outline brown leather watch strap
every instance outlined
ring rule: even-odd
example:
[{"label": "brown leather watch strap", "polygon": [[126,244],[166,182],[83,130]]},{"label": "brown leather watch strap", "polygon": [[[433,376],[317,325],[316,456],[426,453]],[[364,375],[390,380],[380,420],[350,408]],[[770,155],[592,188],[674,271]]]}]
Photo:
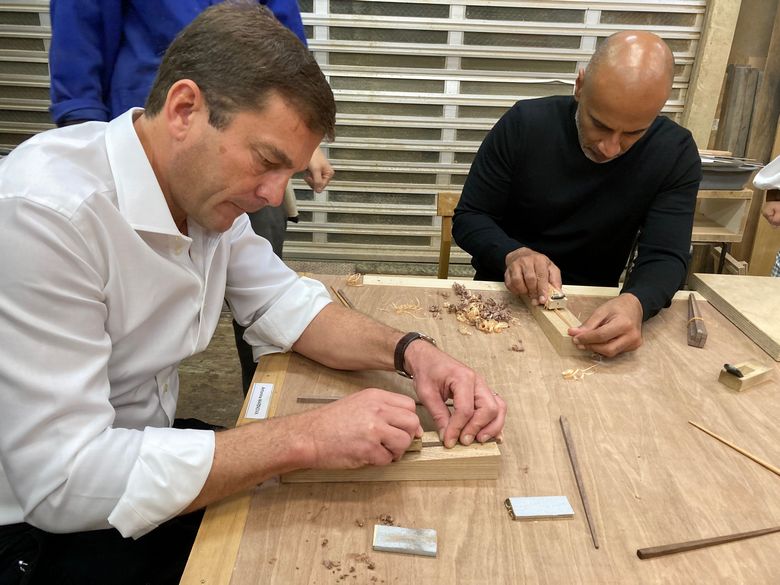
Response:
[{"label": "brown leather watch strap", "polygon": [[418,339],[422,339],[436,346],[435,340],[429,336],[425,334],[417,332],[409,332],[402,337],[397,344],[394,353],[394,368],[398,374],[407,378],[413,379],[413,375],[409,374],[406,370],[404,360],[405,352],[409,344]]}]

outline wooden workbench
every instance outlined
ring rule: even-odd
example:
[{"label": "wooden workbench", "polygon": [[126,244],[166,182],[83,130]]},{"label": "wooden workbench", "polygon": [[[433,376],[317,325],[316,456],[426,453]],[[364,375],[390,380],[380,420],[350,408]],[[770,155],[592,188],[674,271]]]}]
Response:
[{"label": "wooden workbench", "polygon": [[[603,362],[582,380],[565,380],[561,372],[597,363],[588,357],[558,357],[520,301],[510,305],[518,321],[502,334],[460,334],[453,314],[434,319],[427,308],[441,303],[452,282],[415,279],[373,279],[380,284],[343,288],[359,310],[404,330],[420,330],[436,337],[442,348],[481,371],[509,405],[498,481],[470,481],[278,485],[270,481],[248,494],[235,497],[209,508],[182,581],[186,585],[386,583],[464,584],[533,583],[767,583],[780,581],[780,534],[644,561],[637,558],[635,549],[780,525],[780,478],[686,423],[692,419],[770,462],[780,466],[778,365],[706,302],[699,301],[710,334],[703,350],[686,345],[687,305],[682,298],[644,325],[644,345],[636,352]],[[277,384],[270,412],[280,414],[312,407],[295,403],[297,394],[344,394],[370,385],[410,393],[411,383],[391,372],[347,373],[330,370],[297,355],[263,358],[255,379]],[[391,515],[397,525],[437,530],[439,557],[425,558],[371,551],[372,528],[382,514]],[[509,496],[566,495],[576,511],[572,519],[531,522],[511,521],[502,503]],[[774,369],[773,381],[737,394],[716,381],[723,362],[735,363],[751,358]],[[577,447],[601,548],[593,548],[558,422],[561,414],[568,418]],[[567,287],[570,308],[585,317],[610,291]],[[465,282],[467,288],[510,301],[501,284]],[[424,308],[415,315],[395,313],[393,304],[417,303]],[[509,350],[522,340],[523,353]]]}]

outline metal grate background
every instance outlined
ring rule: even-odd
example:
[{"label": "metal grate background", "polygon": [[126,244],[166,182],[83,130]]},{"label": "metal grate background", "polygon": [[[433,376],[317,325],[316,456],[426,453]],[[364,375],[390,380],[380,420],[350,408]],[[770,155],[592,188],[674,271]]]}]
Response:
[{"label": "metal grate background", "polygon": [[[337,140],[325,149],[338,173],[326,192],[315,194],[299,179],[294,180],[302,222],[290,225],[284,255],[289,259],[437,262],[439,221],[435,216],[435,193],[442,190],[460,190],[480,141],[498,118],[518,99],[571,93],[578,68],[586,64],[595,46],[611,33],[628,28],[653,30],[673,48],[677,64],[673,93],[663,112],[675,120],[682,111],[706,8],[706,0],[550,1],[484,0],[299,0],[309,43],[330,82],[338,103]],[[49,35],[48,1],[16,1],[0,2],[0,148],[8,150],[35,133],[50,128],[47,55]],[[467,263],[467,256],[455,247],[452,262]]]}]

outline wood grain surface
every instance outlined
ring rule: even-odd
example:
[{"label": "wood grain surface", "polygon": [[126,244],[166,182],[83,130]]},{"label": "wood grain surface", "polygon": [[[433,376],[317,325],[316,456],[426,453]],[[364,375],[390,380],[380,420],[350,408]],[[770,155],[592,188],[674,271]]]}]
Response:
[{"label": "wood grain surface", "polygon": [[[431,482],[300,484],[267,486],[253,493],[236,559],[191,558],[191,562],[233,563],[229,580],[202,579],[194,572],[190,583],[201,585],[383,583],[471,584],[528,583],[770,583],[780,581],[777,535],[645,561],[638,560],[635,550],[647,545],[695,540],[721,534],[733,534],[780,524],[780,480],[773,474],[686,423],[693,418],[769,461],[780,461],[780,401],[775,380],[738,395],[717,382],[722,363],[753,359],[778,371],[778,365],[705,301],[699,304],[710,334],[703,350],[686,345],[687,299],[677,302],[644,325],[644,345],[634,353],[603,361],[557,355],[523,304],[499,289],[484,294],[509,301],[516,320],[503,334],[464,333],[453,315],[442,313],[437,319],[427,309],[443,302],[447,284],[431,281],[410,286],[368,286],[345,289],[357,309],[403,330],[417,330],[433,335],[443,349],[479,370],[509,405],[498,480]],[[284,414],[318,406],[296,403],[297,394],[343,395],[370,386],[411,394],[413,383],[391,372],[348,373],[326,369],[294,354],[290,359],[275,413]],[[438,558],[421,558],[371,551],[373,525],[389,519],[398,526],[436,529],[438,536]],[[503,504],[507,497],[566,495],[576,511],[572,519],[523,523],[511,521]],[[601,547],[594,549],[557,421],[564,414],[571,425]],[[569,309],[585,318],[603,299],[567,292]],[[594,374],[579,380],[563,379],[562,371],[597,364]],[[418,314],[396,314],[392,305],[419,304]],[[523,353],[509,349],[522,340]],[[343,287],[343,280],[333,279],[327,283]],[[480,284],[465,283],[474,291]]]}]

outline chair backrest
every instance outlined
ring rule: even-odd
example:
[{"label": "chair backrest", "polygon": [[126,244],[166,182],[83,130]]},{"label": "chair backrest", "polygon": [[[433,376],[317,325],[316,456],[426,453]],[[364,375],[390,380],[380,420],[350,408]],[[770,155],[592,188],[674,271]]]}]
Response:
[{"label": "chair backrest", "polygon": [[452,238],[452,218],[456,207],[460,197],[460,193],[456,192],[439,192],[437,195],[437,215],[441,217],[441,230],[439,259],[437,276],[440,280],[448,278],[450,254]]}]

